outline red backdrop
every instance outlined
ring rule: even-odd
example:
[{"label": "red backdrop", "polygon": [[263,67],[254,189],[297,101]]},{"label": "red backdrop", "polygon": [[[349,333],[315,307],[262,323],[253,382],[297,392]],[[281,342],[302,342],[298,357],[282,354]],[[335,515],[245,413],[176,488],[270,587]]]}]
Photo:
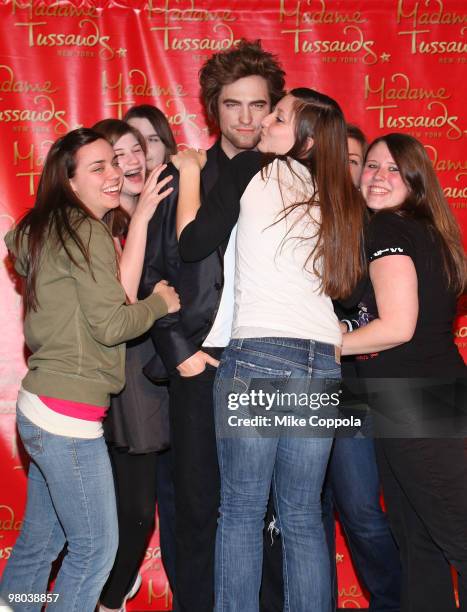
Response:
[{"label": "red backdrop", "polygon": [[[334,96],[341,104],[349,121],[361,126],[370,139],[391,130],[413,134],[425,144],[453,209],[466,234],[467,166],[464,154],[466,122],[462,112],[467,91],[461,76],[465,75],[467,19],[464,0],[149,0],[95,0],[44,2],[33,0],[4,0],[0,7],[2,34],[0,41],[0,232],[2,238],[17,217],[32,204],[42,163],[51,142],[71,128],[90,125],[105,117],[120,117],[132,104],[153,103],[165,111],[179,143],[207,147],[211,141],[198,98],[197,73],[203,61],[215,51],[231,48],[242,37],[262,39],[265,48],[279,54],[287,73],[287,87],[310,86]],[[2,327],[0,350],[0,464],[2,486],[0,492],[0,571],[8,557],[20,528],[25,499],[25,475],[14,428],[15,396],[25,369],[20,300],[1,239],[0,244],[0,319]],[[137,598],[129,604],[129,610],[170,610],[170,593],[162,570],[157,532],[150,544],[143,566],[144,585]],[[346,608],[364,608],[367,604],[352,569],[349,555],[339,532],[338,555],[340,605]],[[456,331],[457,343],[467,357],[467,316],[461,314]]]}]

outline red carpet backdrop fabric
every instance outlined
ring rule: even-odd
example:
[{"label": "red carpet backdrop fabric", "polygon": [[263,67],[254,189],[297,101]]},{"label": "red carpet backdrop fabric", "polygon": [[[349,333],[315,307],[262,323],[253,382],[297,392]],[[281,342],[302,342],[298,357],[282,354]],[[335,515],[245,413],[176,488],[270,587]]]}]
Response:
[{"label": "red carpet backdrop fabric", "polygon": [[[454,212],[467,236],[467,165],[465,157],[467,122],[465,117],[467,42],[467,14],[464,0],[236,0],[68,1],[4,0],[0,3],[2,34],[0,38],[0,230],[2,238],[15,221],[33,202],[43,161],[52,141],[72,128],[91,125],[101,118],[122,116],[132,104],[155,103],[167,116],[180,146],[207,147],[212,141],[198,97],[198,69],[213,52],[233,47],[241,38],[261,38],[266,49],[278,54],[287,72],[287,87],[308,86],[333,96],[342,105],[348,120],[359,125],[370,139],[393,130],[415,135],[425,144]],[[15,397],[25,369],[26,350],[22,339],[22,314],[20,298],[3,239],[0,243],[0,310],[1,332],[0,355],[0,473],[0,572],[8,558],[20,528],[25,499],[25,473],[15,431]],[[161,566],[157,532],[152,540],[142,568],[144,583],[138,597],[129,604],[129,610],[169,610],[171,595]],[[338,555],[340,605],[345,608],[366,608],[366,600],[352,568],[349,554],[339,532]],[[467,359],[467,318],[465,302],[460,304],[455,339]]]}]

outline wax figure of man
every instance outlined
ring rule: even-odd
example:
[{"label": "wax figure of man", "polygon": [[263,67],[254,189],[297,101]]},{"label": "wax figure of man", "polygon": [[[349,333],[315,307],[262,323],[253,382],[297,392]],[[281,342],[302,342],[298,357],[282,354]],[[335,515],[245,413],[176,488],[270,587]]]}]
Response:
[{"label": "wax figure of man", "polygon": [[[178,196],[178,173],[171,164],[166,171],[174,176],[172,183],[173,191],[159,207],[148,229],[148,241],[140,297],[150,293],[157,279],[166,278],[179,291],[182,307],[179,317],[166,317],[164,324],[153,328],[151,332],[157,353],[144,371],[153,380],[169,379],[172,448],[174,452],[174,469],[176,516],[176,597],[179,612],[211,612],[213,608],[215,538],[220,495],[220,484],[215,437],[213,407],[213,385],[217,362],[230,339],[233,314],[233,299],[235,230],[215,252],[200,262],[188,264],[180,260],[176,238],[175,219]],[[273,55],[264,51],[259,42],[242,41],[235,49],[213,55],[203,66],[200,72],[201,95],[208,118],[220,136],[207,153],[207,162],[202,173],[201,195],[208,193],[215,183],[222,167],[239,152],[254,149],[260,139],[261,121],[284,94],[284,72]],[[264,610],[281,609],[269,604]]]}]

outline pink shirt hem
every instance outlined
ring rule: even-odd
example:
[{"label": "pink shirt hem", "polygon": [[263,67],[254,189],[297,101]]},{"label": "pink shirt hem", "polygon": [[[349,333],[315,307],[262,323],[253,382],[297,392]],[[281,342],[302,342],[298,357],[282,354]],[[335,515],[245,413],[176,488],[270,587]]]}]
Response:
[{"label": "pink shirt hem", "polygon": [[98,406],[90,404],[44,396],[40,395],[39,398],[48,408],[60,414],[71,417],[89,421],[102,421],[105,416],[107,409],[107,407]]}]

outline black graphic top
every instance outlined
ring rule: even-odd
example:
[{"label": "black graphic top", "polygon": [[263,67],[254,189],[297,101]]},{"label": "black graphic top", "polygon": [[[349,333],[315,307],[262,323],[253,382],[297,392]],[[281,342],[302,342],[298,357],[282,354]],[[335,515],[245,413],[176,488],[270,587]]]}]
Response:
[{"label": "black graphic top", "polygon": [[[456,297],[453,291],[447,288],[447,281],[443,270],[442,249],[439,239],[424,221],[398,215],[388,211],[383,211],[374,215],[369,225],[367,241],[367,255],[369,263],[383,257],[398,255],[405,255],[412,259],[417,273],[419,310],[415,332],[412,340],[397,347],[369,355],[357,356],[358,370],[361,376],[391,377],[466,376],[466,370],[453,339],[453,324],[456,313]],[[375,296],[371,283],[368,283],[367,288],[359,304],[359,324],[365,325],[378,316]]]}]

